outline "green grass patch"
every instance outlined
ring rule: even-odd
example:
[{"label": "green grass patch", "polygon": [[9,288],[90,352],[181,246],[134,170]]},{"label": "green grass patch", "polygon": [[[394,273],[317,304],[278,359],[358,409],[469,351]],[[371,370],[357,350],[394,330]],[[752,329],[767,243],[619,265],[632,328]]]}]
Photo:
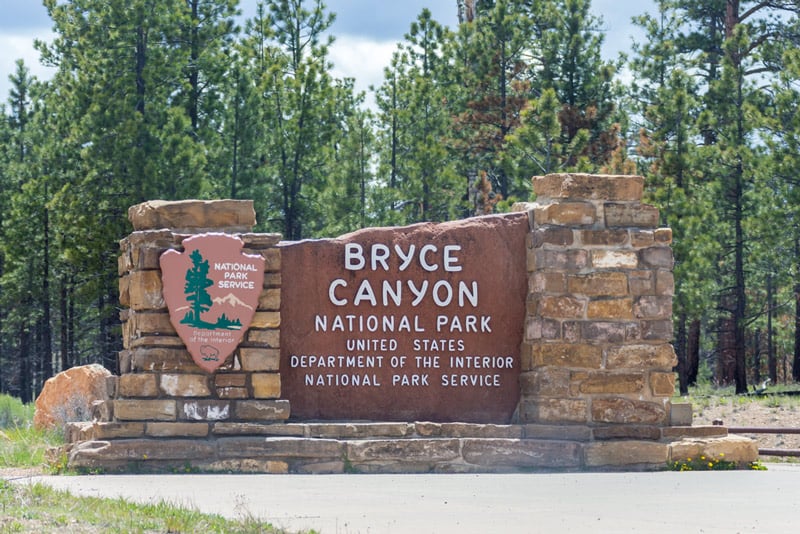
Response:
[{"label": "green grass patch", "polygon": [[16,467],[20,468],[43,467],[45,463],[45,454],[48,448],[61,446],[64,442],[62,432],[36,430],[33,425],[34,404],[23,404],[20,400],[3,393],[0,397],[0,468]]},{"label": "green grass patch", "polygon": [[0,519],[0,532],[50,532],[55,531],[96,532],[158,532],[181,533],[205,532],[212,533],[282,533],[286,531],[275,528],[248,515],[239,520],[231,520],[215,514],[205,514],[198,511],[161,502],[149,505],[134,504],[122,499],[76,498],[67,492],[53,489],[41,484],[15,484],[0,480],[0,505],[2,512]]},{"label": "green grass patch", "polygon": [[17,427],[26,425],[32,422],[35,408],[33,404],[24,404],[17,398],[4,394],[0,394],[0,429]]}]

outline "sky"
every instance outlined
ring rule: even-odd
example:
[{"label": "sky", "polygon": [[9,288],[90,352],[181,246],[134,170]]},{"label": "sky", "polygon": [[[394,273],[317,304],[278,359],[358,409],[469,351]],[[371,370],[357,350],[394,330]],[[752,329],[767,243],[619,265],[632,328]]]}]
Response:
[{"label": "sky", "polygon": [[[457,23],[456,0],[325,0],[326,7],[337,15],[331,32],[336,38],[330,58],[334,65],[334,76],[355,78],[357,90],[367,91],[370,85],[378,85],[382,82],[383,68],[389,64],[392,53],[422,9],[427,7],[436,21],[454,29]],[[40,0],[0,0],[0,102],[7,102],[10,86],[8,76],[14,72],[16,59],[23,59],[33,75],[45,80],[52,72],[39,64],[38,53],[33,46],[34,39],[48,40],[52,38],[52,24]],[[631,17],[654,10],[654,0],[592,0],[592,11],[602,17],[606,28],[604,51],[605,58],[615,58],[619,52],[628,51],[634,36],[641,40],[641,31],[630,23]],[[243,21],[254,14],[257,0],[240,0]]]}]

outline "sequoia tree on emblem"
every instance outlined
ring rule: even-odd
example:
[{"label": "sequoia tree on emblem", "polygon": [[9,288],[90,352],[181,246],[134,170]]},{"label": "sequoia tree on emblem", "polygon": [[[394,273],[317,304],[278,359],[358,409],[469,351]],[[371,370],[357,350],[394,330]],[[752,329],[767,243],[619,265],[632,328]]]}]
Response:
[{"label": "sequoia tree on emblem", "polygon": [[171,322],[197,365],[208,372],[214,372],[234,352],[249,327],[256,310],[263,285],[264,258],[259,255],[249,255],[242,253],[243,241],[235,236],[218,233],[210,233],[189,237],[183,241],[184,253],[169,249],[160,258],[164,298],[168,308]]}]

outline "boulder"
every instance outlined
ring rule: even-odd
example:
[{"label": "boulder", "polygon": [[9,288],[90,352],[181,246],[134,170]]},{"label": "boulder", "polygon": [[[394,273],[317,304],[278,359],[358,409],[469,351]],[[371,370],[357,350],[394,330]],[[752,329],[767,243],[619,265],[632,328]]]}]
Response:
[{"label": "boulder", "polygon": [[98,363],[71,368],[56,375],[47,380],[35,403],[34,426],[38,429],[52,429],[63,428],[66,422],[91,420],[92,402],[99,400],[104,400],[108,399],[107,379],[112,374]]}]

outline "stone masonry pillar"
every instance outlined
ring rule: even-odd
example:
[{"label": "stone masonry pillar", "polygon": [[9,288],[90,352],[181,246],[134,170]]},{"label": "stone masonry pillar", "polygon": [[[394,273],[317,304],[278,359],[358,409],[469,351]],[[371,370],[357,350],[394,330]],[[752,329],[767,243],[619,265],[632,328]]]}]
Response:
[{"label": "stone masonry pillar", "polygon": [[669,424],[669,399],[673,395],[675,355],[670,342],[672,335],[673,258],[670,246],[672,233],[669,228],[658,228],[659,210],[641,203],[643,184],[642,177],[574,174],[553,174],[532,179],[537,202],[516,206],[528,212],[532,230],[528,237],[529,290],[522,360],[520,422],[550,425],[589,425],[593,439],[627,438],[659,439],[662,427]]},{"label": "stone masonry pillar", "polygon": [[[122,241],[119,264],[121,312],[124,350],[119,355],[119,375],[115,395],[104,417],[108,424],[94,426],[94,439],[171,437],[196,438],[224,435],[234,426],[254,422],[283,421],[289,417],[289,402],[280,399],[281,391],[279,368],[281,254],[277,246],[280,234],[250,234],[255,223],[255,215],[252,201],[225,200],[215,201],[192,201],[150,201],[130,208],[129,216],[135,231]],[[195,364],[171,324],[163,295],[159,257],[167,249],[182,249],[181,242],[190,235],[222,231],[242,238],[245,252],[265,257],[264,284],[254,318],[239,348],[215,373],[207,373]]]}]

